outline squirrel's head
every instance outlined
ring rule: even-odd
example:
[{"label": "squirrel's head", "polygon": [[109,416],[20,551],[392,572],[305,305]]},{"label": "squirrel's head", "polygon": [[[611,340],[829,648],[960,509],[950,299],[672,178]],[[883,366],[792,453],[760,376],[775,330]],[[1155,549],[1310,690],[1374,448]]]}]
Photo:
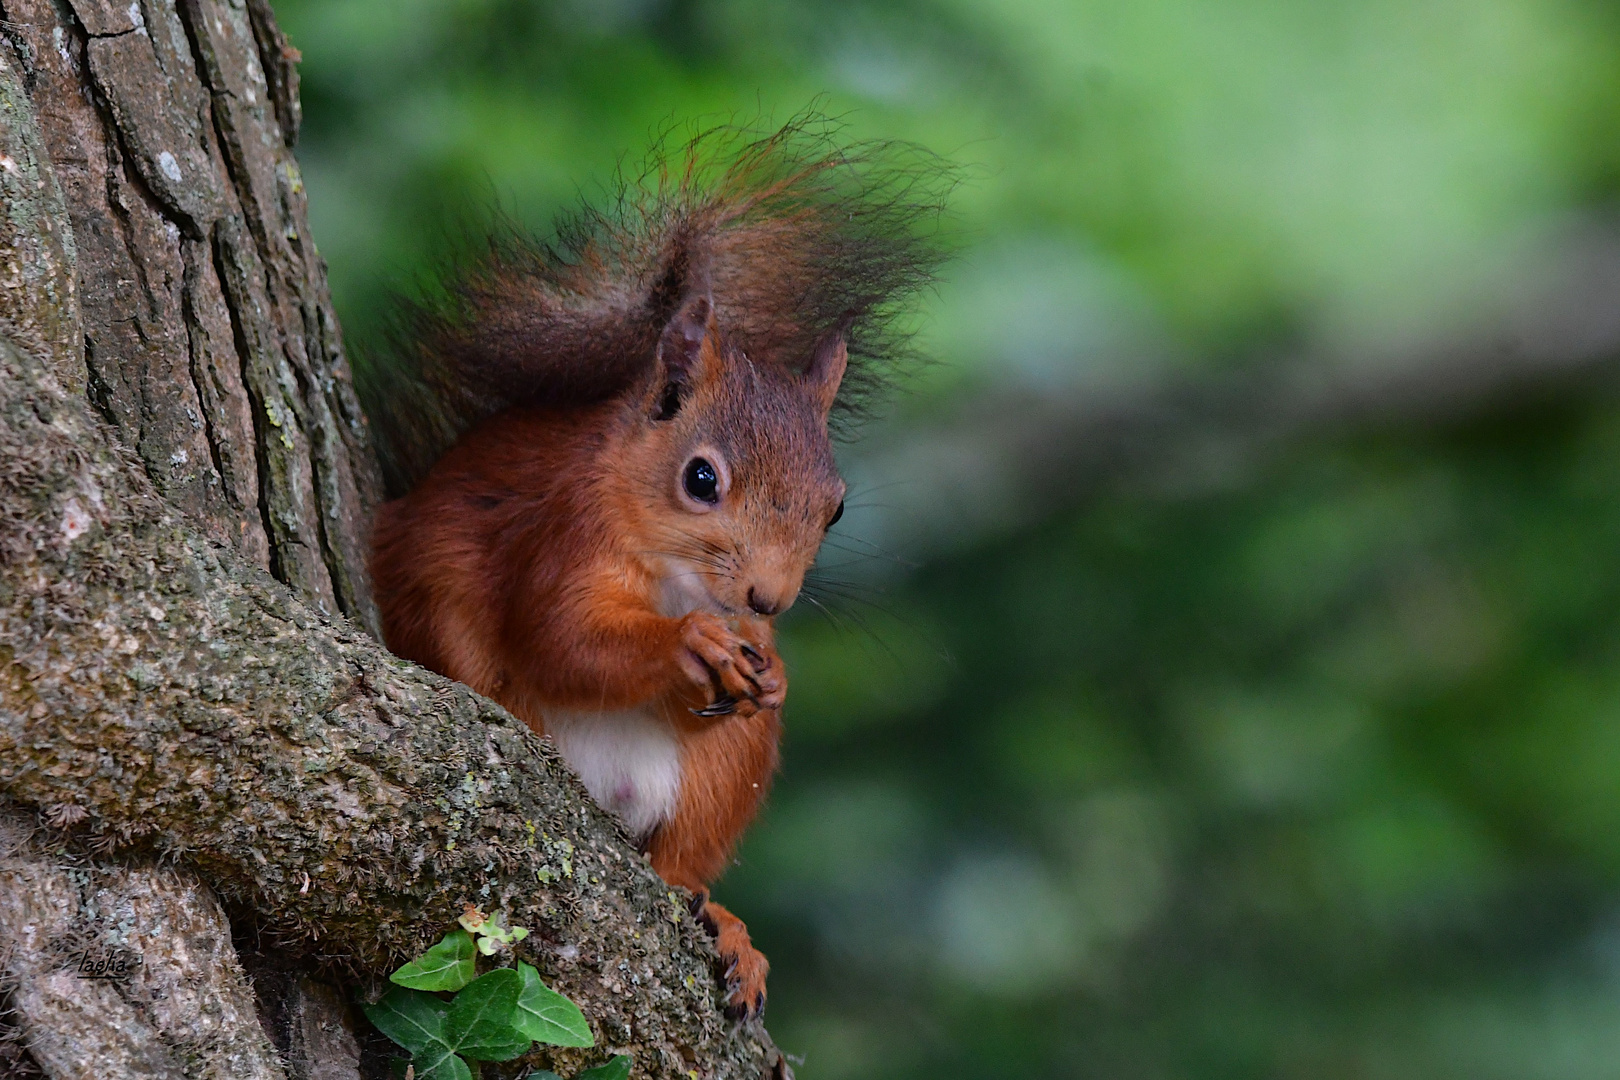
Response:
[{"label": "squirrel's head", "polygon": [[662,333],[650,379],[627,400],[625,441],[608,452],[625,455],[615,475],[632,478],[623,493],[636,535],[630,538],[663,581],[662,607],[670,616],[701,609],[732,615],[775,615],[794,603],[825,534],[842,512],[845,485],[836,470],[827,423],[848,359],[842,334],[827,335],[802,373],[754,363],[718,331],[711,301],[701,296],[685,303]]}]

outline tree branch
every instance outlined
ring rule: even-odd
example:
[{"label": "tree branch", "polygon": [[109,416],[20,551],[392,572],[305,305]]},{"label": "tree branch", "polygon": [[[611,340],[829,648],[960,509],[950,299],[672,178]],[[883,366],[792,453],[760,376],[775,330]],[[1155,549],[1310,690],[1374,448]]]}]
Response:
[{"label": "tree branch", "polygon": [[[290,942],[319,941],[346,955],[356,972],[380,973],[423,949],[468,902],[534,929],[536,966],[590,1016],[603,1046],[633,1054],[650,1075],[757,1076],[781,1060],[761,1027],[732,1025],[723,1015],[711,944],[687,913],[687,898],[664,885],[548,745],[487,699],[392,656],[365,633],[311,611],[227,547],[197,537],[143,482],[137,466],[104,441],[85,405],[64,390],[45,367],[0,343],[0,646],[0,793],[68,820],[83,817],[90,834],[194,865],[225,900],[256,912],[266,931]],[[554,1060],[575,1064],[593,1055],[560,1050]]]},{"label": "tree branch", "polygon": [[[396,658],[337,610],[370,622],[363,539],[376,472],[349,382],[283,124],[296,120],[289,57],[263,2],[142,0],[136,7],[100,0],[0,0],[0,189],[7,199],[0,244],[8,289],[0,293],[0,796],[70,830],[50,841],[0,844],[0,963],[36,1061],[49,1075],[314,1075],[311,1054],[352,1077],[353,1053],[320,990],[291,973],[268,1003],[293,1029],[304,1062],[276,1060],[252,1020],[215,896],[253,932],[295,956],[314,950],[364,984],[424,948],[469,902],[533,929],[524,952],[591,1020],[599,1046],[536,1057],[568,1071],[616,1052],[634,1054],[638,1075],[665,1077],[789,1075],[763,1027],[727,1021],[709,938],[546,744],[490,701]],[[161,994],[76,980],[60,942],[106,935],[105,905],[126,907]],[[174,995],[183,986],[209,988],[188,1012]],[[272,94],[262,65],[267,47],[279,65]]]},{"label": "tree branch", "polygon": [[[174,869],[99,867],[66,851],[47,851],[21,814],[0,816],[0,945],[16,1010],[33,1020],[30,1047],[34,1060],[54,1076],[174,1078],[191,1075],[249,1080],[280,1080],[284,1073],[256,1016],[256,1002],[236,957],[226,919],[208,889]],[[85,970],[123,978],[85,977]]]}]

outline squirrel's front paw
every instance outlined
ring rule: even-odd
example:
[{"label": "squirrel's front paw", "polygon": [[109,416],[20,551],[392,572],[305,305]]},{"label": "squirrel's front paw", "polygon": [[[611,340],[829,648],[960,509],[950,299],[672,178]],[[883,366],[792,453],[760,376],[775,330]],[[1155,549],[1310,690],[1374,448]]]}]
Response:
[{"label": "squirrel's front paw", "polygon": [[769,644],[746,641],[717,616],[704,612],[693,612],[683,618],[681,668],[694,684],[708,692],[707,707],[693,711],[702,716],[720,716],[735,712],[745,717],[760,709],[779,709],[785,700],[786,684],[785,670],[779,656]]}]

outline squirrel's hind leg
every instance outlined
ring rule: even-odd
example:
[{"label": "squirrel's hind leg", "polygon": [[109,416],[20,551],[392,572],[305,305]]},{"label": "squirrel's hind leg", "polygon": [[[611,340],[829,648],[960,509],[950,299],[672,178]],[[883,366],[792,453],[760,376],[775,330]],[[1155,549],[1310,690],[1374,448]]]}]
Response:
[{"label": "squirrel's hind leg", "polygon": [[745,923],[728,909],[710,899],[706,889],[698,892],[693,903],[694,914],[706,925],[715,939],[717,951],[720,955],[727,992],[727,1015],[734,1019],[755,1018],[763,1012],[766,1000],[766,982],[769,966],[767,958],[753,946]]},{"label": "squirrel's hind leg", "polygon": [[670,884],[689,888],[696,896],[693,913],[711,928],[724,967],[728,993],[728,1013],[735,1017],[756,1015],[763,1009],[768,961],[753,945],[743,921],[724,907],[709,901],[707,886],[724,872],[737,839],[758,810],[776,767],[780,720],[776,710],[761,710],[753,715],[732,717],[699,731],[682,734],[680,790],[674,812],[650,837],[647,850],[654,869]]}]

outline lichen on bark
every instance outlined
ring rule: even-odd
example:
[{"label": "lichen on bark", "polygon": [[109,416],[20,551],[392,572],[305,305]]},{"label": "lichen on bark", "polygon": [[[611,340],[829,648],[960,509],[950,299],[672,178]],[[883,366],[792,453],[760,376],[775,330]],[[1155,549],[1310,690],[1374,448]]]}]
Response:
[{"label": "lichen on bark", "polygon": [[[376,622],[364,573],[365,528],[379,486],[290,153],[298,112],[292,55],[263,2],[0,0],[1,271],[14,286],[0,294],[0,800],[13,805],[5,820],[51,825],[0,852],[0,889],[27,925],[56,927],[29,946],[0,943],[6,991],[48,1075],[77,1075],[65,1063],[99,1037],[133,1075],[353,1075],[341,1009],[310,973],[362,990],[435,938],[468,902],[532,928],[526,955],[590,1017],[599,1046],[543,1058],[565,1072],[616,1051],[634,1054],[638,1076],[746,1077],[788,1071],[762,1027],[727,1021],[708,937],[548,746],[489,700],[390,655],[370,633]],[[120,902],[150,932],[142,947],[174,961],[168,988],[75,980],[56,941],[106,934],[105,909]],[[290,963],[264,979],[275,1050],[243,1004],[221,911]],[[175,990],[211,964],[224,982],[187,1012]]]}]

